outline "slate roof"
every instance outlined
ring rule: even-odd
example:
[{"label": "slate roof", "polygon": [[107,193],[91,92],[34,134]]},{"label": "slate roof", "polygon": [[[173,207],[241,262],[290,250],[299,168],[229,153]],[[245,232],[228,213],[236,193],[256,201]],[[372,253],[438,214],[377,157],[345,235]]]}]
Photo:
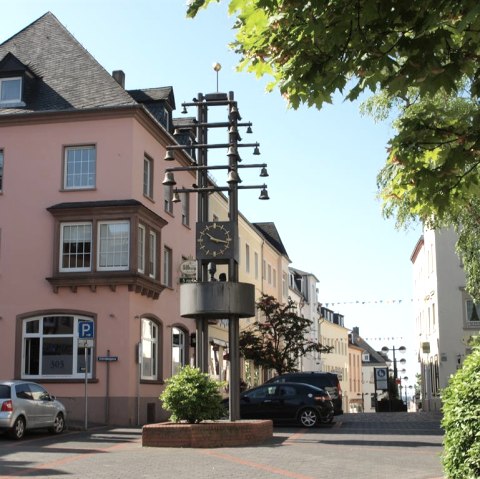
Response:
[{"label": "slate roof", "polygon": [[265,238],[270,243],[277,249],[280,253],[288,258],[288,254],[284,246],[275,224],[272,222],[264,222],[260,223],[253,223],[253,225]]},{"label": "slate roof", "polygon": [[0,61],[10,52],[34,73],[35,78],[32,82],[26,98],[26,106],[22,108],[0,108],[0,114],[7,114],[115,107],[134,105],[138,104],[70,33],[52,13],[48,12],[37,20],[0,45]]},{"label": "slate roof", "polygon": [[140,103],[147,103],[147,102],[163,100],[168,102],[173,110],[175,107],[175,103],[173,93],[173,89],[170,85],[165,87],[161,87],[144,89],[128,90],[128,92],[132,97],[135,100]]},{"label": "slate roof", "polygon": [[313,273],[307,272],[304,271],[294,267],[289,267],[289,270],[301,276],[312,276],[317,282],[319,281],[318,279]]},{"label": "slate roof", "polygon": [[359,336],[354,336],[352,343],[357,346],[361,348],[369,354],[369,362],[361,361],[364,365],[366,364],[378,366],[378,365],[385,366],[386,364],[385,358],[365,341],[364,339]]}]

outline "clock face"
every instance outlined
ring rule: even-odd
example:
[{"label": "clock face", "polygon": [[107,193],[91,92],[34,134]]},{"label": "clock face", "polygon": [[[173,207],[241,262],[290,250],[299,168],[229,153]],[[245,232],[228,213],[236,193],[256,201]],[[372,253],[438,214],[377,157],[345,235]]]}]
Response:
[{"label": "clock face", "polygon": [[209,223],[198,224],[197,237],[197,259],[224,259],[232,254],[233,248],[233,242],[234,238],[232,224],[229,222],[209,222]]}]

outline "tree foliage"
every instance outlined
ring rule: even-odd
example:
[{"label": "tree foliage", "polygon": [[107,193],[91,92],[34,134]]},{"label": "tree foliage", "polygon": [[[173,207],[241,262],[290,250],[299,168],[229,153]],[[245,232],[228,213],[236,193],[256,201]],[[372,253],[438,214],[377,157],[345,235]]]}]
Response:
[{"label": "tree foliage", "polygon": [[399,227],[404,226],[417,219],[432,228],[453,227],[458,234],[457,251],[462,258],[467,279],[466,288],[475,301],[480,302],[480,250],[478,246],[480,239],[480,176],[479,172],[480,158],[480,109],[477,100],[464,95],[448,95],[444,92],[422,96],[412,89],[404,100],[392,100],[383,95],[370,99],[363,108],[377,117],[383,118],[391,108],[395,108],[398,116],[394,123],[396,134],[390,141],[388,160],[376,179],[385,217],[395,217]]},{"label": "tree foliage", "polygon": [[[333,94],[338,91],[344,93],[349,100],[356,99],[361,92],[384,90],[395,96],[404,96],[410,87],[417,87],[421,94],[433,94],[442,89],[448,93],[456,91],[457,81],[465,75],[471,80],[470,89],[473,96],[480,92],[479,58],[480,52],[480,5],[477,0],[424,0],[418,3],[399,0],[229,0],[229,13],[236,16],[236,36],[232,46],[241,57],[239,68],[252,72],[258,76],[268,75],[273,78],[268,89],[278,87],[295,109],[302,103],[319,107],[331,101]],[[195,17],[199,10],[218,0],[190,0],[187,16]]]},{"label": "tree foliage", "polygon": [[433,96],[410,95],[401,106],[398,101],[396,105],[399,116],[394,123],[396,134],[390,141],[388,159],[377,180],[381,196],[384,202],[386,216],[396,215],[398,223],[402,224],[411,219],[418,218],[427,223],[431,221],[448,222],[457,217],[477,198],[480,192],[478,169],[480,161],[480,138],[478,134],[480,125],[480,111],[476,100],[459,96],[453,96],[440,92]]},{"label": "tree foliage", "polygon": [[297,363],[299,358],[310,352],[316,351],[325,353],[330,352],[332,348],[306,339],[313,321],[298,315],[294,301],[290,299],[283,305],[272,296],[263,294],[256,304],[257,309],[262,312],[263,318],[254,322],[251,328],[241,332],[239,343],[241,354],[248,360],[253,360],[255,365],[275,370],[279,374],[296,370]]},{"label": "tree foliage", "polygon": [[451,379],[442,396],[443,404],[443,415],[442,425],[445,430],[443,460],[444,470],[448,479],[476,479],[480,477],[480,336],[476,336],[472,344],[472,353],[466,357],[463,366]]},{"label": "tree foliage", "polygon": [[[363,93],[375,93],[376,97],[367,101],[364,110],[383,120],[393,113],[397,118],[394,125],[396,131],[388,145],[386,163],[376,179],[385,217],[395,217],[400,228],[417,219],[432,227],[453,226],[459,235],[457,250],[462,257],[467,275],[467,291],[480,303],[480,248],[475,247],[480,237],[479,169],[480,159],[480,3],[476,0],[424,0],[420,2],[397,0],[229,0],[229,13],[236,16],[236,35],[231,47],[240,55],[239,68],[260,76],[269,75],[272,79],[267,89],[278,88],[294,109],[303,104],[319,108],[332,101],[334,93],[341,93],[347,100],[355,100]],[[218,0],[191,0],[186,14],[192,17],[211,3]]]}]

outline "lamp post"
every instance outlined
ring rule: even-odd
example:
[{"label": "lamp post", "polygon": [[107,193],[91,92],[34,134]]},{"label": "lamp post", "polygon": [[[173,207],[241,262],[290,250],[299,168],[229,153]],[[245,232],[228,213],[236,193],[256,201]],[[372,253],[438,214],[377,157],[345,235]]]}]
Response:
[{"label": "lamp post", "polygon": [[[397,365],[396,352],[405,353],[406,351],[406,347],[402,346],[398,348],[393,347],[391,348],[393,360],[393,378],[395,386],[396,392],[396,396],[398,396],[398,386],[399,382]],[[382,348],[382,352],[386,354],[391,350],[386,346]],[[399,361],[403,365],[407,361],[403,358]],[[389,391],[389,398],[390,410],[391,408],[391,404],[390,389]],[[404,370],[401,371],[404,372]]]},{"label": "lamp post", "polygon": [[[251,123],[242,123],[233,92],[227,94],[218,92],[204,95],[200,93],[190,102],[183,103],[183,113],[187,112],[186,107],[195,107],[197,111],[197,120],[190,124],[182,124],[182,128],[196,128],[196,142],[192,145],[168,145],[165,160],[174,160],[176,150],[197,151],[197,158],[187,166],[166,168],[163,184],[172,187],[172,202],[180,201],[179,193],[194,193],[198,195],[196,236],[197,282],[180,285],[181,316],[196,319],[197,341],[196,357],[197,365],[203,372],[208,372],[208,356],[209,352],[208,333],[208,321],[228,318],[229,324],[228,338],[229,342],[230,375],[229,380],[230,402],[230,420],[234,421],[240,418],[240,366],[239,343],[239,321],[241,317],[250,317],[255,315],[255,289],[253,284],[239,283],[238,194],[239,189],[261,189],[259,199],[269,199],[266,184],[240,186],[241,179],[238,172],[242,168],[261,168],[260,177],[268,176],[265,164],[240,164],[239,147],[254,147],[253,155],[259,155],[259,143],[242,144],[237,127],[247,126],[247,133],[251,133]],[[213,192],[225,192],[228,196],[228,221],[209,221],[209,195]],[[191,188],[173,188],[175,184],[174,173],[179,171],[190,171],[195,173],[196,181]],[[228,164],[216,165],[208,165],[208,149],[227,149]],[[208,139],[209,128],[228,128],[228,142],[209,144]],[[227,121],[219,122],[208,122],[208,109],[217,106],[227,107]],[[216,186],[208,176],[209,170],[228,169],[227,186]],[[213,272],[218,264],[228,265],[228,281],[216,281]],[[220,68],[217,63],[214,71],[218,72]]]}]

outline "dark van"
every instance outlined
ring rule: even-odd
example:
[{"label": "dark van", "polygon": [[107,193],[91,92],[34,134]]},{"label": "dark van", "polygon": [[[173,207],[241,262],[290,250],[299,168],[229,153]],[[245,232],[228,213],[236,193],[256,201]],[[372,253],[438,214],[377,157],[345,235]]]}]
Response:
[{"label": "dark van", "polygon": [[329,393],[332,399],[335,411],[335,415],[339,415],[343,414],[342,403],[342,393],[340,383],[337,374],[322,372],[292,372],[290,373],[285,373],[270,379],[266,383],[289,382],[295,382],[309,384],[323,389]]}]

